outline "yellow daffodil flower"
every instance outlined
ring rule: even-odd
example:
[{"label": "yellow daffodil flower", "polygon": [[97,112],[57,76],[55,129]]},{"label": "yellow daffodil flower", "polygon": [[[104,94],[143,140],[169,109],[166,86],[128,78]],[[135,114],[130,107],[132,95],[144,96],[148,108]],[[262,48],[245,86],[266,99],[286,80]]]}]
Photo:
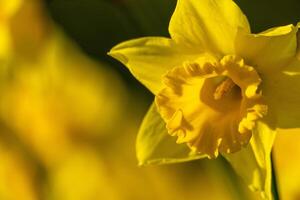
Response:
[{"label": "yellow daffodil flower", "polygon": [[[157,37],[148,37],[131,40],[115,46],[108,54],[117,59],[127,66],[133,75],[155,95],[155,104],[150,109],[144,120],[137,139],[137,155],[141,164],[174,162],[183,161],[205,157],[214,158],[221,154],[230,162],[233,167],[248,183],[252,189],[260,191],[265,198],[272,199],[271,190],[271,167],[270,155],[276,128],[292,128],[300,126],[300,117],[298,87],[300,83],[300,62],[297,57],[297,35],[298,27],[291,25],[273,28],[258,34],[252,34],[246,17],[235,3],[231,0],[178,0],[176,9],[170,21],[169,30],[171,38]],[[166,132],[173,136],[177,136],[177,145],[166,136]],[[187,144],[188,150],[182,143]]]}]

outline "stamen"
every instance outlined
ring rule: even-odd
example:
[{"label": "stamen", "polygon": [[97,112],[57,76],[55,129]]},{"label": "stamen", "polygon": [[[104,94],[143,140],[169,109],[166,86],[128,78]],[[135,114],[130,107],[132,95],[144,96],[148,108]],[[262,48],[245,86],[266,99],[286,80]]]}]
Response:
[{"label": "stamen", "polygon": [[229,92],[231,91],[231,90],[235,85],[235,84],[230,78],[226,78],[216,89],[214,95],[214,99],[217,100],[221,99],[223,97]]}]

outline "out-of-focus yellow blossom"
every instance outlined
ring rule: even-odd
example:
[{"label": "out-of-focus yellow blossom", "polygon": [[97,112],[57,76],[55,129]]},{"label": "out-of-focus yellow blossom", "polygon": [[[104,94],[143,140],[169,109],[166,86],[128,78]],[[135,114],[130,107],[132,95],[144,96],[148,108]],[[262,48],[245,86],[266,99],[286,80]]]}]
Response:
[{"label": "out-of-focus yellow blossom", "polygon": [[42,4],[39,0],[26,0],[26,3],[22,0],[5,0],[1,1],[0,8],[0,55],[1,66],[6,63],[13,59],[17,56],[31,57],[35,55],[42,46],[46,36],[51,32],[50,27],[51,23],[43,11],[44,11]]},{"label": "out-of-focus yellow blossom", "polygon": [[0,153],[1,160],[0,171],[0,199],[7,200],[20,200],[18,199],[27,200],[38,200],[38,194],[36,184],[38,183],[31,177],[34,177],[35,173],[30,164],[26,160],[26,156],[22,156],[22,154],[18,153],[21,150],[17,148],[19,147],[14,147],[10,144],[4,143],[3,139],[3,135],[5,134],[3,130],[1,130]]},{"label": "out-of-focus yellow blossom", "polygon": [[22,2],[22,0],[2,0],[0,3],[0,62],[4,60],[3,59],[8,57],[9,56],[11,52],[11,48],[12,44],[10,32],[10,20],[20,6]]},{"label": "out-of-focus yellow blossom", "polygon": [[3,20],[10,18],[18,9],[23,1],[24,0],[2,0],[0,3],[1,17],[0,19]]},{"label": "out-of-focus yellow blossom", "polygon": [[[7,125],[10,127],[25,141],[40,154],[40,159],[46,159],[51,162],[64,155],[65,148],[70,145],[70,139],[83,138],[87,138],[94,139],[115,129],[114,119],[121,117],[122,111],[121,99],[125,97],[119,78],[109,71],[97,69],[97,64],[82,55],[74,46],[69,43],[59,34],[55,34],[48,43],[44,49],[40,50],[39,58],[32,60],[16,59],[11,67],[12,78],[11,76],[3,88],[1,101],[1,114]],[[108,83],[114,83],[114,91],[109,89]],[[56,148],[48,148],[52,146]]]},{"label": "out-of-focus yellow blossom", "polygon": [[51,20],[47,17],[45,9],[44,9],[42,1],[38,0],[23,0],[18,10],[10,20],[10,32],[12,43],[12,55],[14,58],[17,56],[30,59],[35,56],[38,56],[40,49],[42,49],[44,44],[47,40],[47,39],[52,33],[53,27]]},{"label": "out-of-focus yellow blossom", "polygon": [[78,149],[78,152],[74,152],[67,158],[55,167],[55,169],[49,173],[50,179],[50,188],[49,193],[50,199],[63,200],[86,200],[91,199],[95,200],[99,199],[105,199],[110,200],[117,199],[121,199],[121,194],[116,193],[113,189],[113,184],[111,183],[115,180],[111,178],[109,170],[105,164],[101,159],[98,154],[90,150]]},{"label": "out-of-focus yellow blossom", "polygon": [[[270,155],[276,128],[292,128],[299,127],[300,110],[298,105],[300,100],[297,89],[300,84],[300,77],[294,73],[299,72],[300,63],[296,55],[298,26],[290,25],[273,28],[258,34],[252,34],[247,19],[235,3],[231,0],[178,0],[176,9],[171,19],[169,29],[171,38],[155,37],[147,37],[124,42],[114,47],[109,54],[127,66],[133,75],[149,89],[155,96],[155,106],[151,107],[139,132],[137,148],[138,158],[142,164],[157,162],[176,162],[204,157],[213,158],[222,153],[232,165],[238,173],[244,177],[251,188],[260,191],[264,198],[272,199],[271,188],[271,166]],[[190,151],[184,150],[181,144],[174,148],[169,139],[165,136],[166,132],[173,136],[177,136],[177,144],[185,143],[190,147]],[[154,152],[157,158],[151,157]]]},{"label": "out-of-focus yellow blossom", "polygon": [[[44,14],[41,1],[29,0],[19,6],[19,9],[9,21],[10,25],[10,36],[13,42],[12,56],[7,66],[7,71],[1,74],[1,82],[0,115],[7,126],[38,154],[39,158],[48,164],[52,164],[61,158],[71,149],[72,140],[94,140],[115,131],[116,127],[113,119],[122,118],[122,102],[126,98],[123,86],[118,76],[111,71],[107,69],[83,55],[76,45],[67,40],[53,25],[51,21]],[[114,85],[114,90],[109,86]]]},{"label": "out-of-focus yellow blossom", "polygon": [[300,160],[298,159],[300,154],[300,148],[299,144],[300,138],[300,129],[294,129],[292,130],[279,130],[275,142],[274,148],[274,152],[276,172],[278,183],[280,199],[285,200],[300,200],[300,193],[299,189],[300,181]]}]

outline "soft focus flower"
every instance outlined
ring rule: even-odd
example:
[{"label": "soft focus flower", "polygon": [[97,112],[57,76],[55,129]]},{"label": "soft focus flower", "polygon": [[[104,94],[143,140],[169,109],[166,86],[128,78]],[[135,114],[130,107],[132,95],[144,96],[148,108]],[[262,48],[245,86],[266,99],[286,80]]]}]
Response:
[{"label": "soft focus flower", "polygon": [[[54,164],[72,149],[72,140],[96,140],[114,132],[116,128],[114,121],[120,119],[122,115],[122,103],[126,99],[125,90],[119,78],[113,71],[108,69],[84,55],[77,46],[70,41],[52,24],[51,20],[44,15],[42,3],[36,0],[29,0],[19,5],[19,9],[9,21],[10,29],[9,35],[14,44],[11,49],[11,55],[4,58],[10,62],[0,61],[1,66],[6,66],[6,70],[1,69],[0,80],[0,87],[2,95],[0,99],[0,115],[2,122],[6,126],[34,151],[41,160],[49,166]],[[110,90],[110,84],[114,84],[114,90]],[[24,26],[31,26],[30,30]]]},{"label": "soft focus flower", "polygon": [[49,197],[52,199],[77,200],[94,199],[121,199],[117,198],[120,194],[114,192],[113,187],[112,180],[106,175],[106,171],[104,163],[96,153],[90,150],[86,150],[80,149],[77,153],[76,151],[56,166],[54,170],[50,171],[50,190]]},{"label": "soft focus flower", "polygon": [[[176,162],[203,157],[216,158],[219,153],[223,154],[239,174],[243,176],[251,187],[262,192],[262,196],[271,199],[271,180],[270,155],[276,128],[292,128],[300,126],[299,118],[300,114],[299,105],[300,97],[297,93],[297,88],[300,84],[299,72],[300,62],[296,57],[297,45],[297,27],[290,25],[270,29],[258,34],[251,34],[247,19],[234,2],[230,0],[178,0],[177,6],[170,22],[169,31],[172,39],[160,37],[147,37],[124,42],[114,47],[109,54],[127,66],[133,75],[147,87],[155,96],[156,106],[152,106],[147,114],[140,130],[137,143],[138,157],[142,164],[157,162]],[[165,135],[165,126],[170,135],[177,136],[177,144],[185,143],[192,149],[188,151],[181,145],[175,147]]]},{"label": "soft focus flower", "polygon": [[22,0],[18,10],[10,20],[10,32],[12,44],[12,58],[18,57],[22,57],[25,59],[31,59],[36,56],[38,57],[39,52],[43,47],[48,37],[52,34],[53,26],[52,22],[48,17],[45,10],[44,5],[41,0]]},{"label": "soft focus flower", "polygon": [[45,15],[43,7],[39,0],[26,0],[26,2],[22,0],[4,0],[0,2],[0,60],[2,68],[4,64],[14,59],[17,55],[26,57],[35,55],[42,46],[44,44],[45,38],[50,32],[49,25],[51,24],[49,20]]},{"label": "soft focus flower", "polygon": [[31,178],[37,175],[32,168],[32,166],[28,160],[30,160],[29,157],[26,157],[26,152],[22,151],[22,149],[9,141],[5,140],[5,134],[10,134],[5,132],[2,128],[1,132],[0,151],[1,160],[0,171],[0,198],[3,199],[16,200],[20,199],[27,200],[35,200],[39,199],[37,189],[38,191],[37,182]]},{"label": "soft focus flower", "polygon": [[[13,76],[4,82],[2,88],[2,94],[0,110],[0,114],[6,125],[12,129],[23,140],[31,146],[37,153],[41,159],[51,163],[63,156],[70,145],[70,139],[78,140],[81,139],[95,139],[106,135],[116,129],[113,119],[117,119],[121,117],[122,109],[121,104],[126,97],[121,82],[115,74],[108,70],[102,69],[97,69],[98,64],[92,61],[80,53],[73,44],[67,41],[64,36],[56,32],[47,43],[44,48],[40,50],[39,59],[29,60],[15,59],[10,71]],[[110,91],[107,83],[114,83],[114,91]],[[55,148],[49,148],[49,146],[55,146]],[[106,98],[111,99],[106,102]]]},{"label": "soft focus flower", "polygon": [[22,2],[22,0],[4,0],[0,2],[0,50],[0,62],[3,62],[3,59],[9,56],[10,56],[11,52],[12,44],[10,32],[10,23],[11,19],[15,14],[20,6]]}]

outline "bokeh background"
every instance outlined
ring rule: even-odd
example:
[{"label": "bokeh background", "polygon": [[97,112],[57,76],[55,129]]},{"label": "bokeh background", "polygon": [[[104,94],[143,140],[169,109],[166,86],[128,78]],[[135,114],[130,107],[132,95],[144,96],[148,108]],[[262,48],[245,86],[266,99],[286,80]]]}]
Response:
[{"label": "bokeh background", "polygon": [[[186,163],[158,166],[138,167],[135,155],[135,140],[139,125],[153,98],[151,94],[131,76],[125,67],[106,55],[111,47],[122,41],[143,36],[168,36],[167,27],[177,0],[0,0],[0,193],[0,200],[145,200],[149,199],[168,200],[195,199],[220,200],[259,199],[258,195],[250,192],[241,180],[223,159],[194,161]],[[276,172],[281,199],[300,200],[300,130],[279,131],[274,150]],[[236,0],[238,4],[248,17],[253,32],[259,32],[271,27],[300,22],[300,0]]]}]

